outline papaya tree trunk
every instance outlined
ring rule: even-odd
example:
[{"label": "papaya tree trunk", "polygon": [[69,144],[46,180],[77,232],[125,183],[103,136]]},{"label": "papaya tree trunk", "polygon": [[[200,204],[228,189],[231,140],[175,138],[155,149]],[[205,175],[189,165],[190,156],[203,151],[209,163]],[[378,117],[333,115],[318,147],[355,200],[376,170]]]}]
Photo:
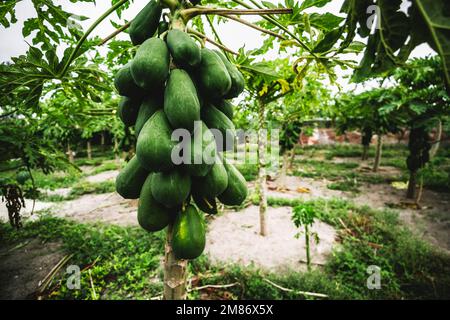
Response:
[{"label": "papaya tree trunk", "polygon": [[381,160],[382,153],[382,149],[383,139],[381,134],[378,134],[377,141],[377,143],[376,154],[373,168],[373,172],[377,172],[379,168]]},{"label": "papaya tree trunk", "polygon": [[408,185],[407,194],[407,198],[410,199],[414,199],[416,191],[417,177],[417,171],[411,171],[410,174]]},{"label": "papaya tree trunk", "polygon": [[101,148],[103,152],[105,149],[105,133],[103,132],[101,132]]},{"label": "papaya tree trunk", "polygon": [[368,159],[368,155],[369,147],[368,145],[363,145],[363,150],[361,159],[363,160],[363,161]]},{"label": "papaya tree trunk", "polygon": [[[171,246],[173,235],[173,223],[171,222],[167,228],[167,232],[165,246],[164,273],[164,281],[163,300],[184,300],[186,297],[186,288],[187,266],[188,260],[178,259],[175,255]],[[183,30],[185,26],[181,19],[175,19],[171,21],[173,29]],[[134,153],[134,149],[129,151]]]},{"label": "papaya tree trunk", "polygon": [[119,152],[118,141],[116,136],[114,136],[114,149],[115,161],[118,163],[120,160]]},{"label": "papaya tree trunk", "polygon": [[259,106],[258,115],[258,150],[257,154],[258,158],[258,180],[259,184],[258,188],[259,194],[259,205],[260,227],[260,236],[267,236],[266,213],[267,209],[266,186],[266,161],[265,157],[266,145],[266,135],[264,134],[265,122],[265,107],[264,102],[260,99],[258,99]]},{"label": "papaya tree trunk", "polygon": [[171,224],[167,227],[167,231],[165,247],[164,272],[164,283],[163,300],[184,300],[186,297],[186,287],[187,265],[187,260],[181,260],[176,258],[173,252],[171,244],[173,233],[173,225]]},{"label": "papaya tree trunk", "polygon": [[68,143],[67,146],[67,150],[68,158],[70,163],[74,163],[74,157],[73,152],[71,148],[70,143]]},{"label": "papaya tree trunk", "polygon": [[278,186],[277,186],[279,190],[286,190],[286,178],[287,174],[288,158],[288,151],[285,151],[283,154],[283,160],[281,172],[280,176],[278,180]]},{"label": "papaya tree trunk", "polygon": [[87,143],[87,156],[90,161],[92,158],[92,148],[90,140],[88,140]]},{"label": "papaya tree trunk", "polygon": [[439,148],[441,139],[442,139],[442,133],[443,129],[442,127],[442,123],[440,119],[438,119],[438,121],[437,132],[435,141],[432,146],[430,150],[430,159],[432,159],[436,154]]},{"label": "papaya tree trunk", "polygon": [[290,157],[289,162],[288,168],[291,170],[293,167],[294,159],[295,161],[296,150],[298,146],[298,143],[296,143],[293,148],[292,148]]}]

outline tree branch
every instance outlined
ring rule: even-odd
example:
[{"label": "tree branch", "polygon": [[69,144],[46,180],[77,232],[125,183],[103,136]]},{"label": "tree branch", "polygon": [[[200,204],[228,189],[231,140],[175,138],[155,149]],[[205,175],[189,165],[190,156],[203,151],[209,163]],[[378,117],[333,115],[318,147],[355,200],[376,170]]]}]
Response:
[{"label": "tree branch", "polygon": [[323,294],[319,293],[307,292],[303,291],[299,291],[287,288],[285,288],[265,278],[263,278],[263,282],[264,281],[277,288],[285,292],[290,292],[297,293],[302,295],[309,296],[324,298],[328,298],[328,295]]},{"label": "tree branch", "polygon": [[98,45],[98,46],[102,46],[103,45],[110,40],[120,33],[127,29],[130,26],[131,22],[130,20],[129,22],[125,24],[119,28],[111,34],[104,38]]},{"label": "tree branch", "polygon": [[187,28],[187,30],[188,32],[193,34],[216,46],[226,51],[235,55],[239,55],[238,53],[224,46],[209,38],[205,35],[193,29],[189,28]]},{"label": "tree branch", "polygon": [[247,21],[232,15],[224,15],[220,14],[220,16],[226,17],[228,19],[233,20],[240,23],[245,25],[249,27],[259,31],[273,36],[278,38],[282,40],[286,40],[286,37],[283,36],[275,32],[265,29]]},{"label": "tree branch", "polygon": [[247,9],[227,9],[205,8],[196,8],[192,8],[181,10],[180,15],[185,22],[199,15],[211,15],[209,14],[216,15],[257,15],[278,14],[292,14],[293,10],[290,8],[268,9],[255,9],[251,8]]}]

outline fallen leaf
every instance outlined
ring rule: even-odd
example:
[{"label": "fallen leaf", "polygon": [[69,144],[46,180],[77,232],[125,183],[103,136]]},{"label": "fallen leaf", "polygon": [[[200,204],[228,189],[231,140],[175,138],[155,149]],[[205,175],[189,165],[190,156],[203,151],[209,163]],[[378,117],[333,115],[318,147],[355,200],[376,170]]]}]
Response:
[{"label": "fallen leaf", "polygon": [[304,187],[300,187],[295,190],[299,193],[311,193],[311,190],[308,188]]}]

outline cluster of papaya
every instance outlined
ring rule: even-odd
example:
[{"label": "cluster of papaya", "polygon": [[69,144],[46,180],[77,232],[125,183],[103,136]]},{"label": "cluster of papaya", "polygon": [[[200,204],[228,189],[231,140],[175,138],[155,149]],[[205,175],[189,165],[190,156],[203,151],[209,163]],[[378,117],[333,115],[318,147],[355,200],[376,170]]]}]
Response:
[{"label": "cluster of papaya", "polygon": [[[116,73],[115,82],[116,89],[122,97],[118,109],[118,114],[126,126],[133,126],[137,137],[136,154],[127,164],[116,179],[116,191],[126,199],[139,199],[138,210],[138,221],[141,227],[150,232],[161,230],[172,223],[172,249],[179,259],[194,259],[202,253],[205,245],[205,230],[202,212],[209,214],[217,213],[216,198],[226,205],[240,205],[247,196],[246,181],[237,169],[223,158],[224,141],[234,140],[233,107],[229,100],[239,95],[244,90],[244,78],[238,70],[221,52],[199,47],[187,33],[170,27],[164,21],[158,24],[162,9],[158,1],[152,0],[136,17],[129,26],[132,43],[139,46],[133,59]],[[189,143],[182,144],[171,138],[175,129],[182,129],[189,134]],[[176,154],[182,154],[182,161],[173,161]],[[211,131],[225,134],[223,140]]]}]

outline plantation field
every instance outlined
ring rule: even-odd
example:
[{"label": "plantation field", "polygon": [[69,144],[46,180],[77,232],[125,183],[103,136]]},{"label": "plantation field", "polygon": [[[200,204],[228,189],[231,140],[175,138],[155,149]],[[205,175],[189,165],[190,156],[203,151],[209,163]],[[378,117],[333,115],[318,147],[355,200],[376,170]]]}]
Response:
[{"label": "plantation field", "polygon": [[[360,160],[361,147],[356,145],[341,144],[330,146],[306,146],[297,148],[292,167],[287,171],[286,188],[280,189],[276,177],[269,172],[267,185],[268,207],[267,214],[268,236],[259,236],[258,206],[259,200],[255,187],[256,165],[236,165],[248,181],[249,195],[240,207],[220,207],[219,214],[206,216],[207,240],[205,254],[189,264],[187,290],[189,299],[387,299],[413,298],[417,299],[450,298],[450,192],[447,175],[450,164],[450,151],[443,146],[423,173],[424,189],[420,206],[405,200],[405,186],[408,176],[404,160],[407,148],[401,145],[385,145],[379,173],[372,173],[373,149],[365,162]],[[71,169],[46,176],[36,171],[33,175],[39,191],[34,206],[34,214],[30,216],[33,201],[29,198],[23,211],[24,226],[17,231],[8,225],[6,208],[1,207],[0,244],[0,298],[89,299],[161,299],[163,285],[162,268],[164,232],[149,234],[138,227],[136,216],[137,200],[125,200],[115,193],[114,180],[124,163],[111,153],[98,151],[92,160],[77,158],[75,162],[81,170]],[[304,205],[312,207],[317,216],[312,228],[319,240],[311,245],[312,270],[306,268],[305,241],[292,221],[293,208]],[[81,268],[81,290],[69,290],[65,284],[69,276],[65,270],[70,264]],[[367,267],[376,264],[381,270],[381,288],[369,290],[367,286]],[[4,168],[2,178],[15,173]]]}]

